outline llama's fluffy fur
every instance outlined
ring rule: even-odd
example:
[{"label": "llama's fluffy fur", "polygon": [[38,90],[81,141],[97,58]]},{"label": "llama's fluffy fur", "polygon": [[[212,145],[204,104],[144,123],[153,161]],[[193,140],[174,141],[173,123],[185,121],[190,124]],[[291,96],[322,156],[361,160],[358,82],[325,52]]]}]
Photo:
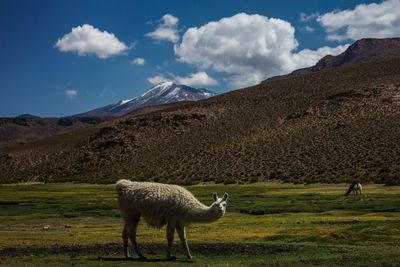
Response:
[{"label": "llama's fluffy fur", "polygon": [[138,246],[136,239],[136,229],[141,216],[151,226],[159,228],[167,224],[167,239],[168,243],[167,252],[167,258],[171,260],[171,248],[174,236],[175,228],[178,233],[187,257],[192,258],[187,242],[185,226],[191,223],[198,222],[202,223],[211,222],[216,220],[223,216],[226,206],[227,194],[222,198],[218,198],[216,194],[213,195],[215,201],[209,208],[200,202],[188,191],[180,186],[146,182],[133,182],[126,180],[119,180],[116,185],[120,209],[125,222],[125,226],[122,234],[124,243],[125,256],[129,257],[128,240],[128,236],[139,257],[143,257]]},{"label": "llama's fluffy fur", "polygon": [[125,220],[129,220],[129,216],[135,216],[131,213],[140,213],[141,217],[145,219],[147,223],[151,226],[159,228],[163,226],[172,220],[180,222],[185,225],[195,222],[210,222],[214,221],[223,215],[216,209],[211,209],[200,202],[187,190],[180,186],[148,182],[133,182],[126,180],[119,180],[116,185],[121,213]]}]

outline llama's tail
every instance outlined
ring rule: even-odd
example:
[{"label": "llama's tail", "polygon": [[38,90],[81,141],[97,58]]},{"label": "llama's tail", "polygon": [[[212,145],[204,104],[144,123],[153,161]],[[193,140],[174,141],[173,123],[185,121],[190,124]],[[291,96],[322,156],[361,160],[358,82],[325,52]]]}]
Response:
[{"label": "llama's tail", "polygon": [[356,184],[357,183],[352,183],[349,187],[349,188],[346,193],[345,195],[348,196],[351,192]]},{"label": "llama's tail", "polygon": [[128,180],[124,179],[119,180],[116,184],[116,190],[119,196],[123,193],[124,190],[130,186],[132,182]]}]

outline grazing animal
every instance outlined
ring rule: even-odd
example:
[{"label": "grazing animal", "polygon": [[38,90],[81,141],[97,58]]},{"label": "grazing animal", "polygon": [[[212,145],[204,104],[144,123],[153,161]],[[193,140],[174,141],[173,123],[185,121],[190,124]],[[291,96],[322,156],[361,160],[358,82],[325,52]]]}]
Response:
[{"label": "grazing animal", "polygon": [[359,195],[357,194],[362,194],[362,187],[361,183],[352,183],[347,191],[345,195],[347,196],[352,192],[354,193],[352,194]]},{"label": "grazing animal", "polygon": [[171,255],[171,248],[173,241],[175,228],[183,246],[186,255],[190,260],[192,257],[187,243],[185,226],[191,223],[209,223],[217,220],[223,216],[226,209],[228,195],[226,192],[221,199],[214,192],[213,197],[214,202],[208,207],[198,201],[192,193],[180,186],[149,182],[134,182],[127,180],[119,180],[116,184],[119,206],[125,225],[122,233],[125,257],[129,258],[128,237],[139,258],[144,258],[138,246],[136,239],[136,233],[138,224],[141,217],[143,217],[149,226],[157,228],[167,225],[167,249],[166,253],[167,259],[172,260],[176,258]]}]

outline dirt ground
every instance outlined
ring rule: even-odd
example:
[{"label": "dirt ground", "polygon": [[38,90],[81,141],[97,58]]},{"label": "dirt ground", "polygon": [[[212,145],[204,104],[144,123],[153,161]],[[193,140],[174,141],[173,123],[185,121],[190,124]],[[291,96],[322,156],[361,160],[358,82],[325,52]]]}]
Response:
[{"label": "dirt ground", "polygon": [[[108,255],[115,255],[119,254],[123,255],[123,249],[122,244],[111,243],[109,244],[95,244],[91,246],[79,246],[81,245],[64,246],[54,245],[53,247],[17,248],[12,248],[0,249],[0,257],[11,256],[40,255],[55,254],[66,254],[70,255],[93,254],[97,255],[101,254]],[[293,251],[294,247],[290,245],[275,245],[259,244],[227,243],[221,243],[201,244],[197,243],[189,245],[189,246],[193,254],[200,254],[210,256],[226,256],[240,254],[259,255],[272,254]],[[140,247],[144,254],[153,255],[157,254],[164,255],[166,247],[166,244],[151,243],[141,244]],[[181,252],[181,247],[178,243],[173,246],[173,251],[177,252]],[[130,255],[134,258],[136,255]]]}]

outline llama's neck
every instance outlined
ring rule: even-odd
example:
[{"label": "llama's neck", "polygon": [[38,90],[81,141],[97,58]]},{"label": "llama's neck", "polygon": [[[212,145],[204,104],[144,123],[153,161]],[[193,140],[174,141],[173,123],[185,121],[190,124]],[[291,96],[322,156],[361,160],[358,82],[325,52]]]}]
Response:
[{"label": "llama's neck", "polygon": [[215,221],[222,217],[223,213],[219,212],[212,208],[212,206],[208,207],[204,205],[200,205],[202,206],[195,207],[190,210],[186,215],[187,221],[191,223],[210,223]]}]

